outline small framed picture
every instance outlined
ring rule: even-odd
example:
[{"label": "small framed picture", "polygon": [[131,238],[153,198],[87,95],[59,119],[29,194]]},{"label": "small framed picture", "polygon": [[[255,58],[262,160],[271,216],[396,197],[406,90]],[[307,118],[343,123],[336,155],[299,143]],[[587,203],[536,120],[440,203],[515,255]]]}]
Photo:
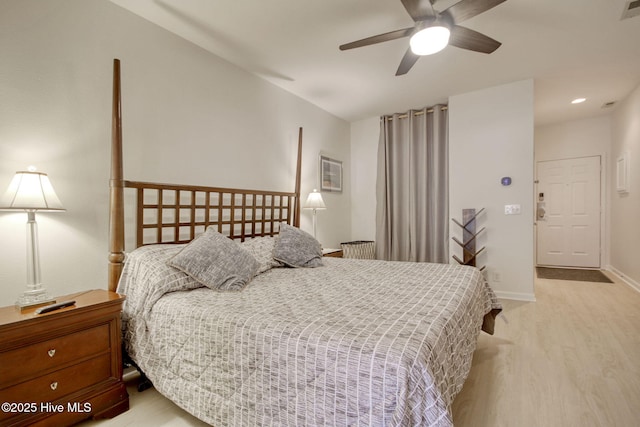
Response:
[{"label": "small framed picture", "polygon": [[342,192],[343,185],[342,172],[342,162],[320,155],[320,187],[321,191],[330,192]]}]

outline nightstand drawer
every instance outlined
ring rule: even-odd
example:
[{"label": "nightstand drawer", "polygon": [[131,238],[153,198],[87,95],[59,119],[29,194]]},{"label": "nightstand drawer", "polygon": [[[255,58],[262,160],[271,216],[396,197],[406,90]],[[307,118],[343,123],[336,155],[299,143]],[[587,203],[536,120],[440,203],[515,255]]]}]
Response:
[{"label": "nightstand drawer", "polygon": [[0,388],[6,387],[25,379],[38,376],[42,373],[64,366],[68,363],[105,352],[110,348],[110,330],[108,324],[102,324],[95,327],[33,344],[14,350],[0,353]]},{"label": "nightstand drawer", "polygon": [[[53,402],[62,397],[107,380],[112,377],[112,366],[110,353],[102,355],[78,364],[11,387],[0,391],[0,402],[35,402],[39,405],[43,402]],[[11,413],[0,413],[0,419],[11,416]]]}]

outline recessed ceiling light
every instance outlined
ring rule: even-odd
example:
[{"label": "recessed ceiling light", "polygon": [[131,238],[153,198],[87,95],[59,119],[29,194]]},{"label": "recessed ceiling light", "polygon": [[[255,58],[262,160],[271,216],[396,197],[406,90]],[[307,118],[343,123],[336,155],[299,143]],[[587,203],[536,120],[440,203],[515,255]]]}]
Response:
[{"label": "recessed ceiling light", "polygon": [[571,101],[572,104],[577,104],[582,103],[586,101],[586,98],[577,98]]}]

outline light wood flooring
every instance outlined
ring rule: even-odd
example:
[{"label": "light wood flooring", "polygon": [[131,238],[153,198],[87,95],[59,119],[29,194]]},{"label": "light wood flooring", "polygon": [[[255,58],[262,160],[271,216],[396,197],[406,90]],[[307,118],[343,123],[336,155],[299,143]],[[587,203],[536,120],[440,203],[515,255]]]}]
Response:
[{"label": "light wood flooring", "polygon": [[[458,427],[590,427],[623,427],[640,426],[640,293],[625,285],[614,274],[606,274],[616,282],[612,284],[536,279],[536,303],[503,300],[504,316],[497,319],[495,336],[480,335],[471,371],[463,389],[453,404],[454,424]],[[205,426],[202,422],[182,410],[152,389],[138,394],[135,375],[128,381],[131,406],[129,411],[111,420],[85,422],[82,426]]]},{"label": "light wood flooring", "polygon": [[503,301],[506,323],[498,318],[495,336],[481,334],[469,377],[453,405],[455,427],[474,426],[504,426],[587,427],[592,426],[615,427],[640,426],[640,293],[622,283],[614,275],[607,273],[615,284],[536,279],[536,303]]}]

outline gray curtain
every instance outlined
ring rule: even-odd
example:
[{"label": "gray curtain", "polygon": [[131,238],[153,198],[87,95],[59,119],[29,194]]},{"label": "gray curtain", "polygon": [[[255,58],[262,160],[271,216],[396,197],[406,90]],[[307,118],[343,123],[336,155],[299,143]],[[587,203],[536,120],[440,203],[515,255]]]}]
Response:
[{"label": "gray curtain", "polygon": [[441,104],[431,108],[381,117],[378,155],[376,233],[376,258],[386,260],[432,262],[447,263],[448,256],[448,122],[446,109]]}]

